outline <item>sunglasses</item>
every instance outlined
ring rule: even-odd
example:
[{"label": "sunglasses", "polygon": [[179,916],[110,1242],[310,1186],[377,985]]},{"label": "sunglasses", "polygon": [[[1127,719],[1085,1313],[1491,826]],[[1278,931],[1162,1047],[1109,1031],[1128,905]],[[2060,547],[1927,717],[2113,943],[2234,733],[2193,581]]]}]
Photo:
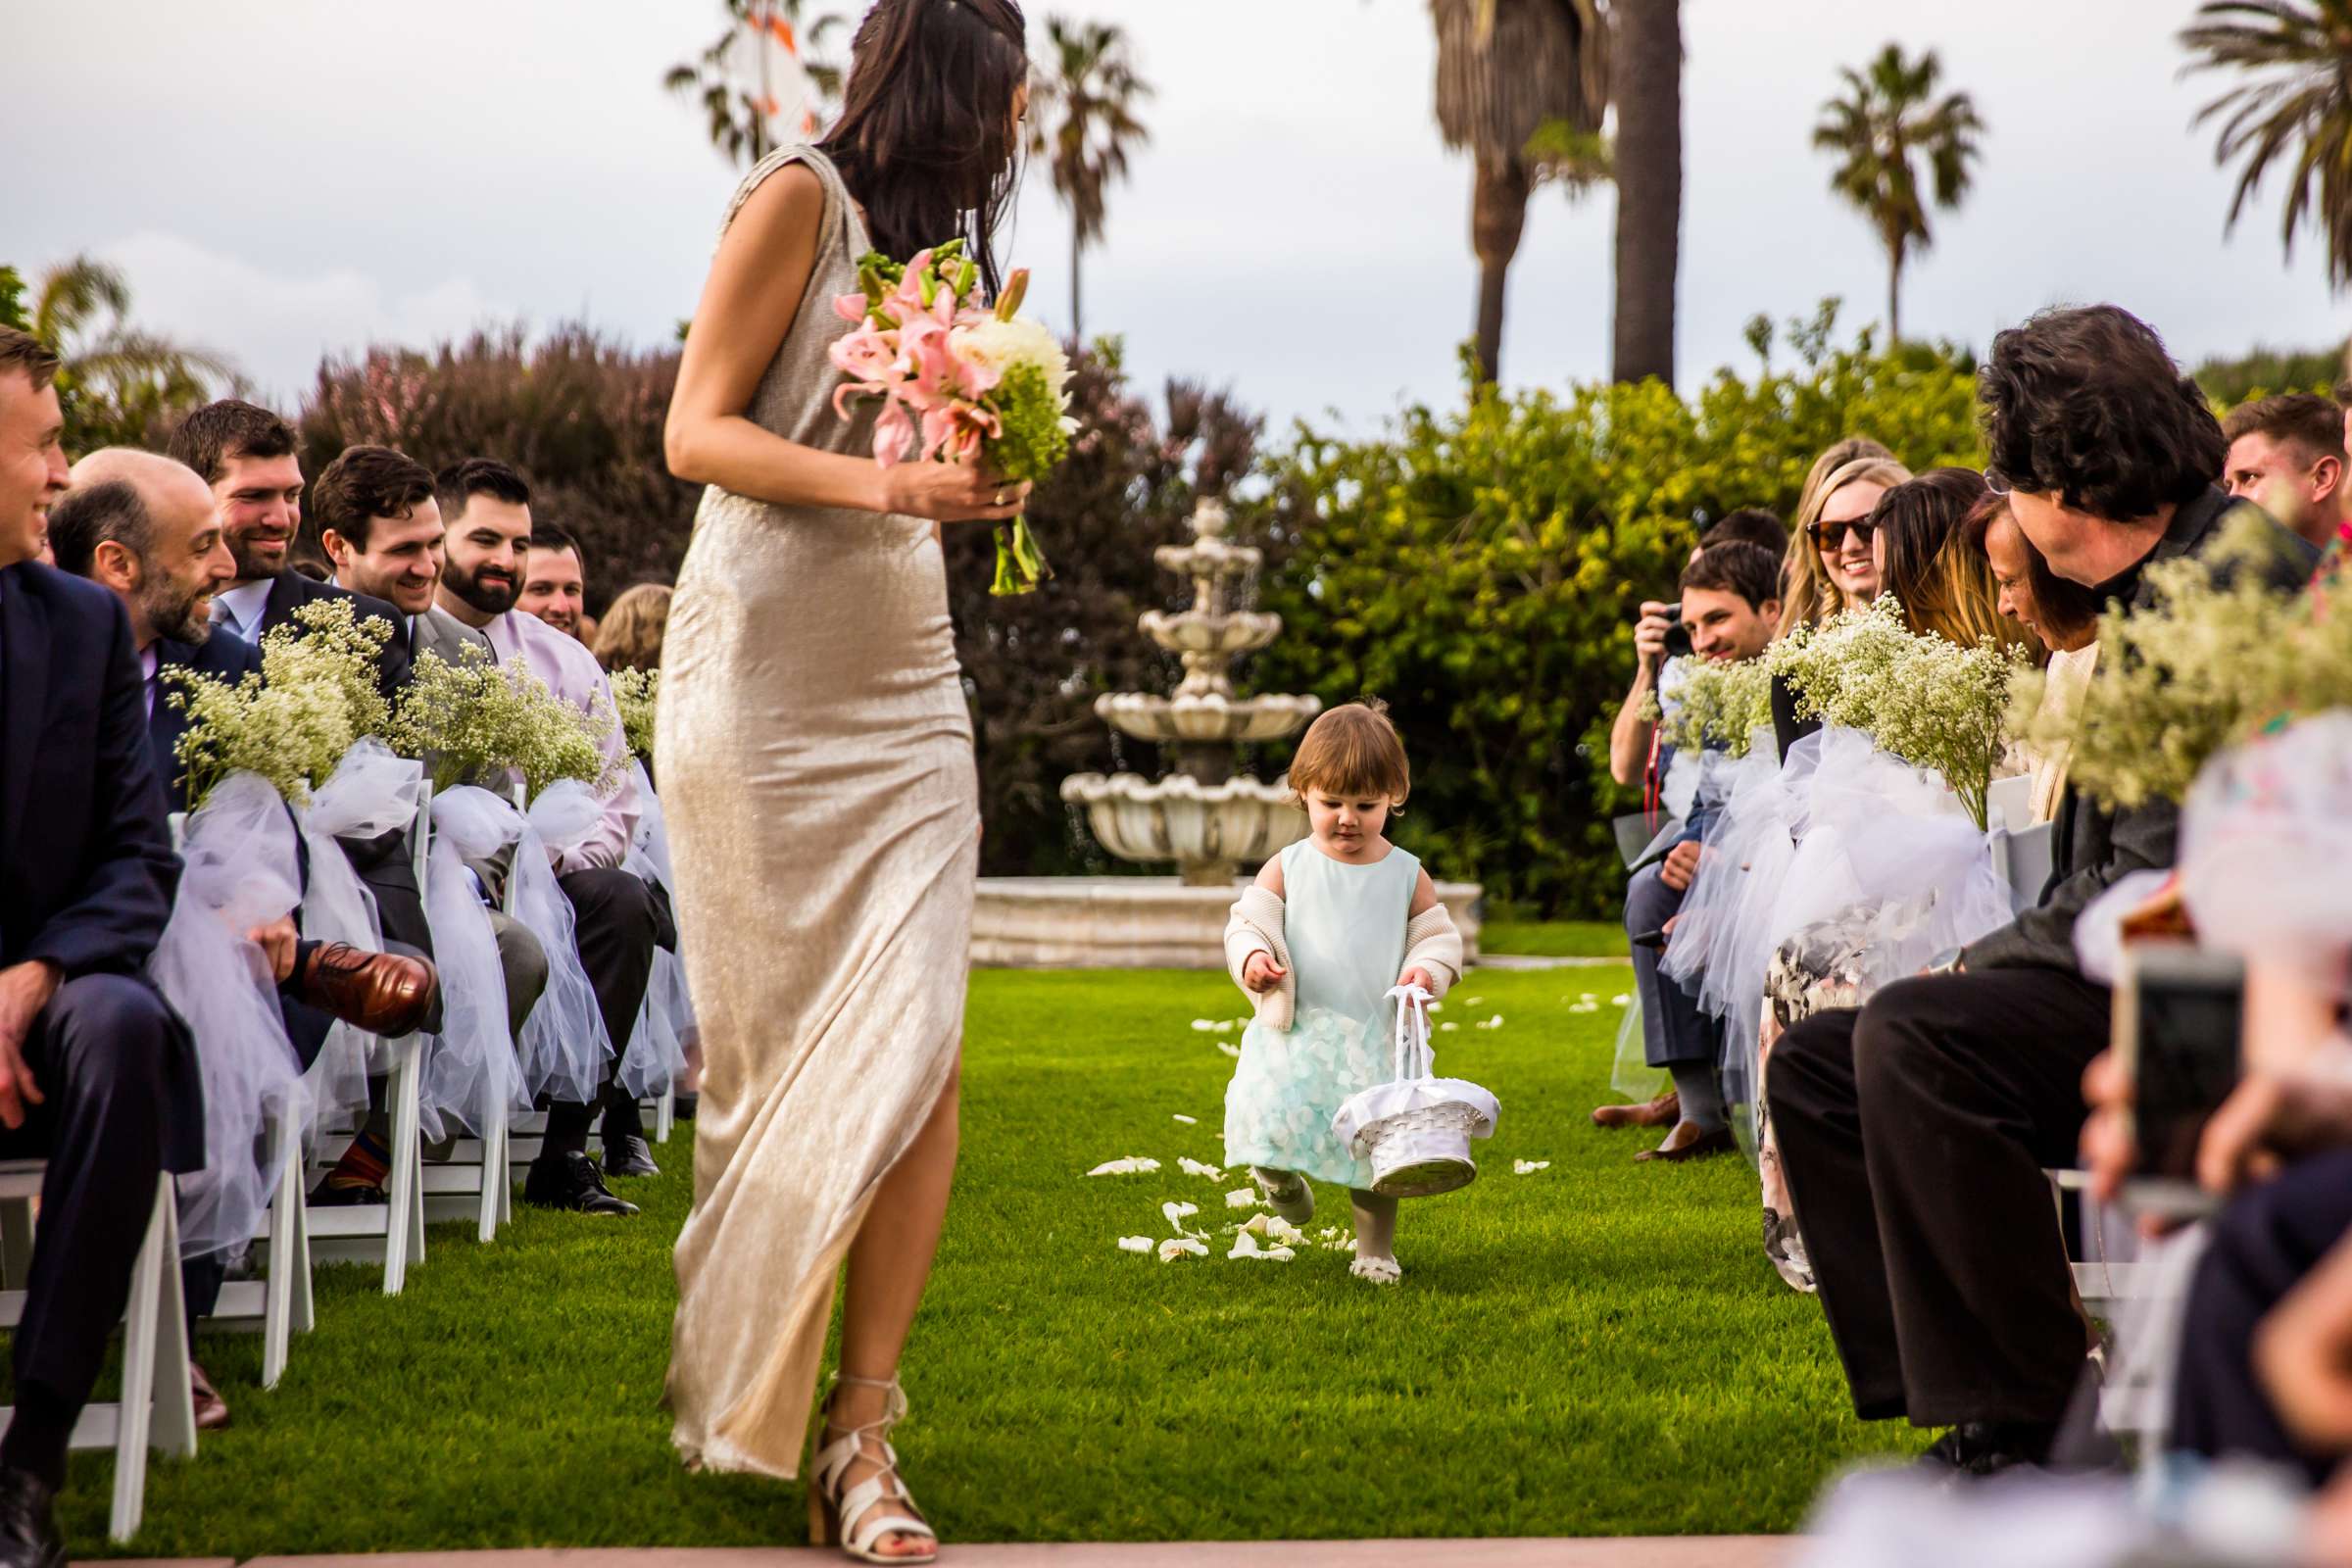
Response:
[{"label": "sunglasses", "polygon": [[1818,551],[1826,555],[1840,549],[1843,538],[1849,531],[1860,546],[1867,547],[1872,543],[1876,529],[1876,524],[1865,517],[1848,521],[1817,523],[1809,531]]}]

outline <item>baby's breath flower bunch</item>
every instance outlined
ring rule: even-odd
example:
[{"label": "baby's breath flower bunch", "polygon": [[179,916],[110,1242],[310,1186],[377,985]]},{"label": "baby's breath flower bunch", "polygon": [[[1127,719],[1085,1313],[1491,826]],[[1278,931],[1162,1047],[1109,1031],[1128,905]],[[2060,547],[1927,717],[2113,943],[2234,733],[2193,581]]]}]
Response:
[{"label": "baby's breath flower bunch", "polygon": [[315,601],[293,612],[294,625],[280,625],[262,638],[263,679],[268,688],[315,686],[331,693],[345,709],[354,737],[382,736],[390,721],[390,706],[383,696],[377,675],[382,652],[393,629],[380,615],[359,620],[349,599],[337,598]]},{"label": "baby's breath flower bunch", "polygon": [[2012,656],[1991,640],[1967,648],[1935,634],[1911,634],[1892,596],[1883,594],[1877,601],[1791,636],[1766,655],[1763,662],[1790,683],[1798,714],[1868,734],[1881,749],[1912,764],[1939,772],[1981,828],[1986,824],[1986,790],[2002,758],[2011,680],[2020,670]]},{"label": "baby's breath flower bunch", "polygon": [[2319,593],[2281,596],[2249,566],[2273,547],[2268,527],[2250,517],[2232,525],[2206,560],[2183,556],[2146,569],[2156,602],[2148,609],[2129,615],[2113,606],[2099,621],[2099,665],[2073,713],[2042,712],[2043,676],[2029,671],[2015,683],[2012,719],[2031,748],[2046,754],[2072,742],[2070,783],[2111,808],[2184,799],[2199,770],[2212,756],[2294,715],[2352,706],[2352,606]]},{"label": "baby's breath flower bunch", "polygon": [[526,670],[499,663],[477,647],[467,645],[454,665],[429,652],[420,656],[393,715],[388,739],[397,753],[423,760],[439,792],[472,780],[520,773],[529,800],[560,779],[577,779],[607,793],[618,783],[598,745],[615,720],[608,708],[585,713],[553,694],[541,678]]},{"label": "baby's breath flower bunch", "polygon": [[1756,730],[1771,728],[1771,670],[1761,658],[1740,661],[1686,660],[1674,713],[1665,716],[1653,692],[1645,715],[1659,723],[1664,742],[1680,751],[1694,753],[1713,746],[1734,759],[1746,757]]},{"label": "baby's breath flower bunch", "polygon": [[650,762],[653,757],[661,672],[623,668],[612,671],[610,679],[627,746],[634,755]]},{"label": "baby's breath flower bunch", "polygon": [[346,703],[332,683],[305,682],[271,685],[250,672],[234,684],[176,665],[163,672],[170,689],[163,698],[188,716],[174,753],[193,806],[200,806],[213,789],[232,773],[249,770],[269,780],[288,802],[307,805],[311,789],[324,782],[356,741]]}]

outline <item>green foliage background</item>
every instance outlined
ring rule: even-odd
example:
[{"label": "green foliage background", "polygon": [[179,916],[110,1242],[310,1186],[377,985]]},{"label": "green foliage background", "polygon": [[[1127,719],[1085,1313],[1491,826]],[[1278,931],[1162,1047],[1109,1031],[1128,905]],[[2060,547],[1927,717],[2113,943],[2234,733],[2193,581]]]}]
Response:
[{"label": "green foliage background", "polygon": [[1416,790],[1397,834],[1443,877],[1483,881],[1491,895],[1565,915],[1612,913],[1623,888],[1608,818],[1638,803],[1607,778],[1606,733],[1633,671],[1632,611],[1643,598],[1671,599],[1680,569],[1705,523],[1742,506],[1767,506],[1788,518],[1814,455],[1848,433],[1875,435],[1916,468],[1982,461],[1973,403],[1973,364],[1949,346],[1879,351],[1867,334],[1843,349],[1828,346],[1834,312],[1796,330],[1797,364],[1743,378],[1726,369],[1687,402],[1661,383],[1577,385],[1561,393],[1474,391],[1451,410],[1411,409],[1378,439],[1345,440],[1304,428],[1269,461],[1271,490],[1251,518],[1271,556],[1263,604],[1287,616],[1286,633],[1250,671],[1254,688],[1312,692],[1331,703],[1372,692],[1390,703],[1415,767]]}]

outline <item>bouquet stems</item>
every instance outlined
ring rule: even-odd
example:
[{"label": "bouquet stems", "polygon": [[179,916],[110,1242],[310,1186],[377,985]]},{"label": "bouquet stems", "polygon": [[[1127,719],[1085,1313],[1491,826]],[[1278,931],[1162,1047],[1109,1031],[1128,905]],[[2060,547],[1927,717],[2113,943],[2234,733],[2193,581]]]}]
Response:
[{"label": "bouquet stems", "polygon": [[1017,516],[998,525],[996,532],[996,566],[991,591],[993,596],[1017,596],[1035,591],[1041,581],[1054,574],[1023,516]]}]

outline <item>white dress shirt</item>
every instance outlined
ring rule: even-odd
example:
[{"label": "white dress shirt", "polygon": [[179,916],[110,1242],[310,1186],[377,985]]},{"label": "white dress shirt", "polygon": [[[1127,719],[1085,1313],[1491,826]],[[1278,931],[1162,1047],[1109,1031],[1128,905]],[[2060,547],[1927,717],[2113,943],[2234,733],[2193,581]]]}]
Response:
[{"label": "white dress shirt", "polygon": [[266,613],[267,601],[273,579],[265,578],[215,593],[210,617],[212,624],[224,627],[248,641],[258,644],[261,636],[260,624]]},{"label": "white dress shirt", "polygon": [[542,679],[556,696],[588,712],[600,698],[605,711],[615,716],[600,747],[622,780],[616,792],[603,803],[603,819],[583,843],[555,857],[559,872],[620,864],[627,855],[642,808],[627,766],[629,759],[609,679],[591,652],[576,639],[524,612],[512,611],[494,618],[483,628],[502,664],[517,663]]}]

